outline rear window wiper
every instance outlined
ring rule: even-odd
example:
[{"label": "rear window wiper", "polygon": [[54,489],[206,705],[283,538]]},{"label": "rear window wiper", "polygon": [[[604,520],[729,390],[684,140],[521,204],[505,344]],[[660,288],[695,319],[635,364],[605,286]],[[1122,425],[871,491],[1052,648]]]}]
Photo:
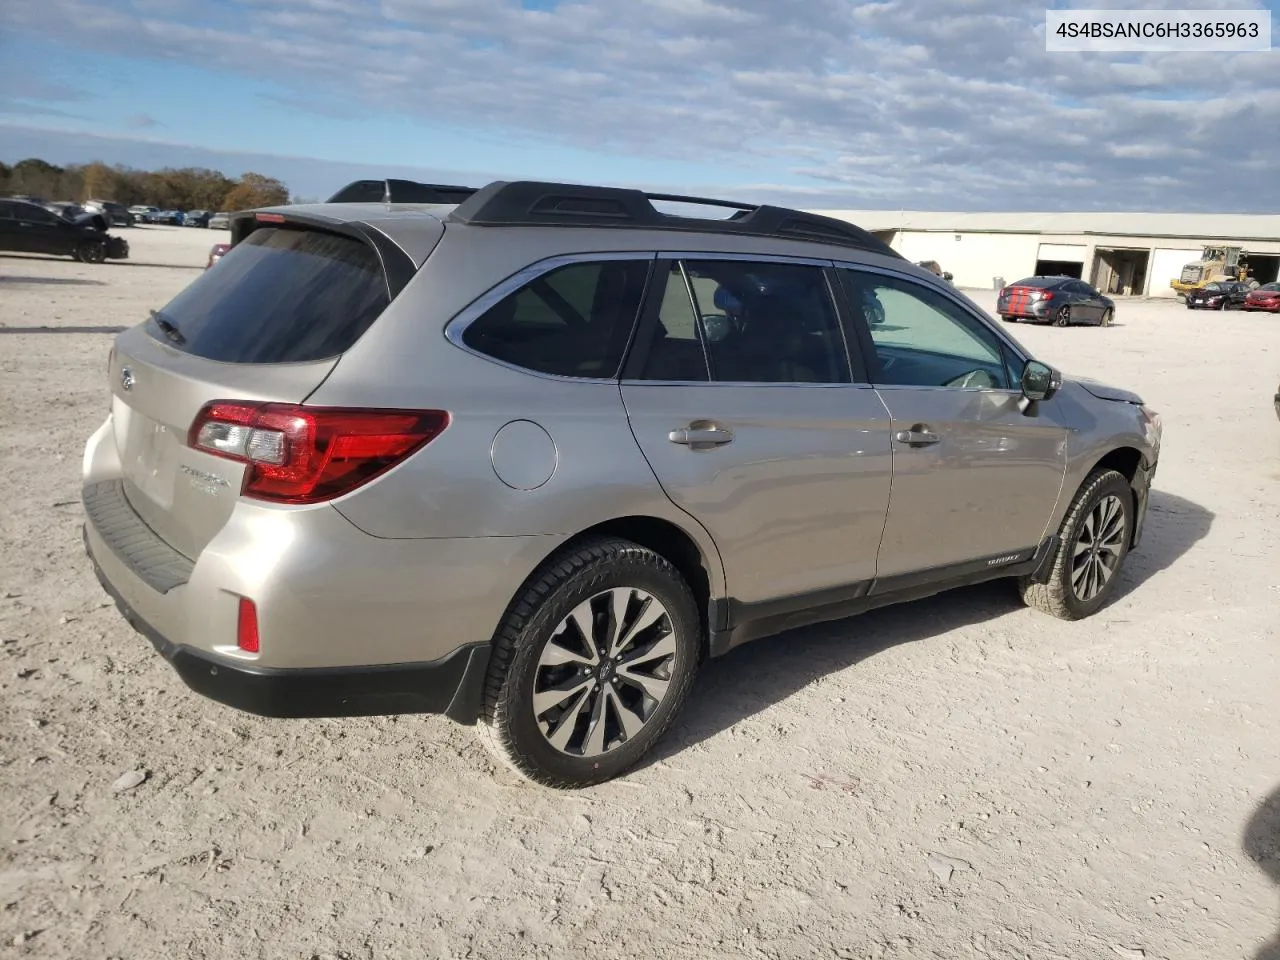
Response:
[{"label": "rear window wiper", "polygon": [[170,340],[176,344],[184,344],[186,340],[179,327],[169,319],[160,311],[153,309],[149,311],[152,319],[165,335]]}]

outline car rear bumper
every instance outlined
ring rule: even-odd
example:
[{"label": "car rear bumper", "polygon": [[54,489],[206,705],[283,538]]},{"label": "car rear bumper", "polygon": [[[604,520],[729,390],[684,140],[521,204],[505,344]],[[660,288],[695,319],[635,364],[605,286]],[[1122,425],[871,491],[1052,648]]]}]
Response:
[{"label": "car rear bumper", "polygon": [[[506,609],[525,577],[566,539],[562,536],[534,536],[400,539],[375,537],[360,530],[329,504],[293,509],[238,499],[228,520],[194,559],[181,555],[148,526],[133,507],[122,473],[110,417],[87,443],[84,462],[85,546],[100,581],[130,622],[147,635],[193,689],[240,708],[270,715],[334,715],[397,712],[445,712],[459,721],[474,720],[490,643]],[[242,597],[255,605],[261,641],[258,653],[248,653],[237,646],[237,614]]]},{"label": "car rear bumper", "polygon": [[438,661],[362,667],[295,669],[262,668],[235,663],[168,639],[141,617],[109,580],[95,557],[87,523],[84,532],[85,548],[99,582],[127,622],[165,658],[189,688],[213,700],[247,712],[270,717],[325,717],[420,713],[443,713],[462,723],[473,723],[478,719],[490,651],[488,643],[462,647]]},{"label": "car rear bumper", "polygon": [[1051,318],[1053,302],[1036,301],[1025,304],[1016,304],[1009,300],[1002,300],[997,302],[997,313],[1002,316],[1011,317],[1022,319],[1047,320]]}]

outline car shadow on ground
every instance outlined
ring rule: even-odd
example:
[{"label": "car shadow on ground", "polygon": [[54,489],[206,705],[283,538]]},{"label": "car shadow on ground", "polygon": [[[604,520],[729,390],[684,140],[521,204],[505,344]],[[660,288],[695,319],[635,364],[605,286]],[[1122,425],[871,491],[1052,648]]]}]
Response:
[{"label": "car shadow on ground", "polygon": [[18,327],[0,326],[0,334],[118,334],[130,328],[124,326],[104,325],[102,326],[65,326],[61,327],[41,326],[28,326]]},{"label": "car shadow on ground", "polygon": [[24,276],[16,276],[0,275],[0,284],[25,285],[105,285],[104,281],[91,279]]},{"label": "car shadow on ground", "polygon": [[[654,752],[653,760],[665,758],[716,735],[832,673],[841,671],[894,646],[933,637],[954,629],[994,620],[1023,608],[1012,580],[999,580],[980,585],[956,589],[921,600],[876,610],[853,617],[795,630],[747,644],[724,657],[704,664],[685,708],[669,734]],[[1208,533],[1214,515],[1196,503],[1153,489],[1142,542],[1126,564],[1117,598],[1141,587],[1146,580],[1173,564]]]},{"label": "car shadow on ground", "polygon": [[[1244,851],[1275,885],[1280,886],[1280,787],[1276,787],[1267,797],[1251,817],[1245,827],[1242,846]],[[1280,960],[1280,931],[1255,955],[1255,960]]]},{"label": "car shadow on ground", "polygon": [[[109,267],[145,267],[179,270],[204,271],[205,267],[204,263],[190,264],[152,263],[133,260],[121,260],[111,259],[102,264],[94,266]],[[69,256],[52,254],[48,255],[12,253],[7,252],[0,256],[0,263],[7,259],[24,260],[47,263],[53,261],[60,261],[70,263],[78,263]],[[74,282],[68,279],[60,282]]]}]

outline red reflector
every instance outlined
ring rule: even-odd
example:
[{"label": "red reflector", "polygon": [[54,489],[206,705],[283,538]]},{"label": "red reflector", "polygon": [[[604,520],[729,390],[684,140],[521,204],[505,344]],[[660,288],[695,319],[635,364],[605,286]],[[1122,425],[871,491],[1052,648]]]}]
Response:
[{"label": "red reflector", "polygon": [[260,640],[256,607],[253,602],[245,598],[240,598],[239,603],[237,630],[237,644],[240,649],[250,653],[258,653],[260,648]]},{"label": "red reflector", "polygon": [[256,213],[255,218],[258,222],[281,223],[285,223],[285,216],[281,214],[271,213]]},{"label": "red reflector", "polygon": [[396,465],[438,436],[449,424],[449,413],[442,411],[329,408],[219,400],[207,403],[190,426],[188,446],[247,465],[242,492],[247,497],[285,503],[316,503],[344,495]]}]

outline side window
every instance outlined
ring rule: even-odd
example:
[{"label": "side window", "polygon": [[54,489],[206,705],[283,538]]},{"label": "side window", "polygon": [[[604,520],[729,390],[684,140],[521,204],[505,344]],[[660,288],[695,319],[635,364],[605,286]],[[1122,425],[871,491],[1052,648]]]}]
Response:
[{"label": "side window", "polygon": [[541,275],[499,302],[469,324],[461,339],[470,348],[501,361],[537,372],[569,377],[613,378],[617,373],[639,309],[651,263],[647,258],[569,264]]},{"label": "side window", "polygon": [[940,293],[904,279],[851,270],[842,270],[852,308],[864,320],[874,346],[878,370],[872,378],[876,384],[971,389],[1010,388],[1011,382],[1000,340],[986,325]]},{"label": "side window", "polygon": [[849,383],[851,379],[846,345],[822,269],[812,266],[770,262],[700,260],[684,262],[698,330],[703,338],[712,378],[716,382],[779,383]]},{"label": "side window", "polygon": [[705,382],[710,379],[699,320],[689,294],[684,271],[679,263],[672,263],[662,283],[663,297],[659,310],[658,320],[641,375],[643,380],[685,382]]},{"label": "side window", "polygon": [[14,205],[11,203],[0,201],[0,220],[4,220],[13,219],[14,215],[13,211]]}]

